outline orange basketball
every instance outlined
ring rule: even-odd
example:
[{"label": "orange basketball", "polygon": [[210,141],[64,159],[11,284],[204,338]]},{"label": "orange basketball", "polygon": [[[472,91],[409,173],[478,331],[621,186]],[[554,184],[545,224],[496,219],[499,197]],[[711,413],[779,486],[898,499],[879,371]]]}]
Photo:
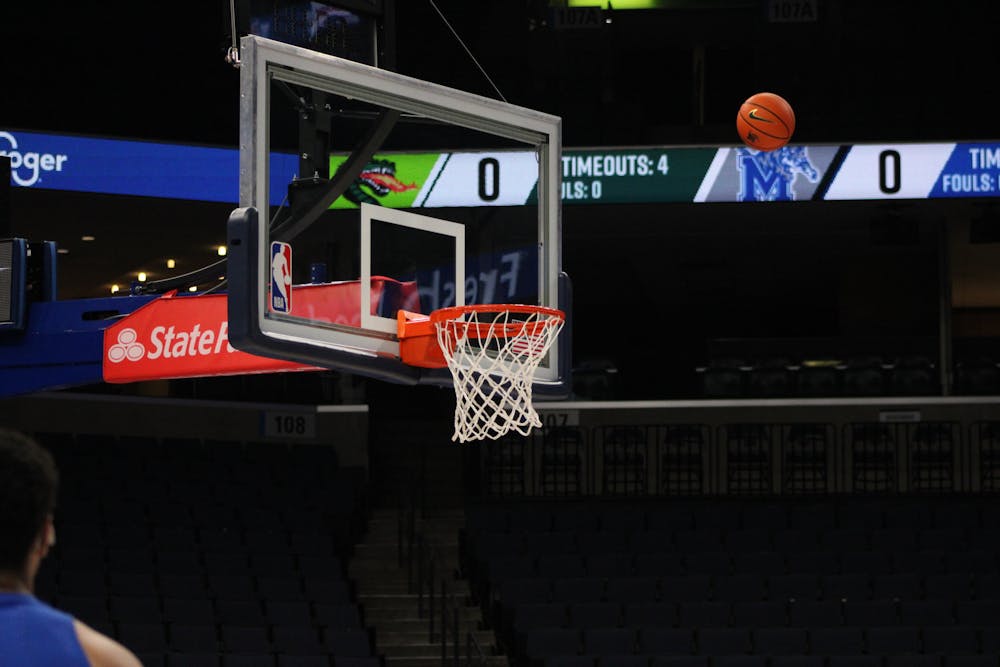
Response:
[{"label": "orange basketball", "polygon": [[795,128],[795,116],[791,107],[785,99],[775,93],[762,92],[751,96],[740,106],[736,121],[737,132],[740,138],[747,146],[764,151],[770,151],[782,147],[790,140]]}]

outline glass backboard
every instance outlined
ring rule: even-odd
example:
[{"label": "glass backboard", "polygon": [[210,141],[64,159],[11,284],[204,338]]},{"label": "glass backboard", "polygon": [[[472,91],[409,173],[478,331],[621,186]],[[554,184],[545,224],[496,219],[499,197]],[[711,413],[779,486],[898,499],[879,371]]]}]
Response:
[{"label": "glass backboard", "polygon": [[[251,34],[241,40],[240,208],[230,217],[228,281],[231,341],[238,349],[404,383],[449,384],[447,370],[415,368],[401,362],[395,323],[400,310],[424,314],[453,305],[517,303],[569,310],[569,281],[561,272],[560,187],[561,162],[560,118]],[[560,344],[551,350],[535,375],[537,391],[564,394],[569,362],[569,332],[564,329]]]}]

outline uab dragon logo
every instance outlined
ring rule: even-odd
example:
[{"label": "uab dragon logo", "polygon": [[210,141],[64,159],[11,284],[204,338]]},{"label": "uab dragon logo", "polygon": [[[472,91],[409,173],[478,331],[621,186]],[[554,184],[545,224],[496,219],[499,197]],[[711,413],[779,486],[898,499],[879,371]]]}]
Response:
[{"label": "uab dragon logo", "polygon": [[396,162],[389,160],[375,158],[368,163],[358,177],[348,188],[344,195],[346,199],[357,205],[363,203],[380,205],[381,203],[378,198],[383,198],[392,193],[400,193],[419,188],[416,182],[407,184],[398,179],[396,173]]}]

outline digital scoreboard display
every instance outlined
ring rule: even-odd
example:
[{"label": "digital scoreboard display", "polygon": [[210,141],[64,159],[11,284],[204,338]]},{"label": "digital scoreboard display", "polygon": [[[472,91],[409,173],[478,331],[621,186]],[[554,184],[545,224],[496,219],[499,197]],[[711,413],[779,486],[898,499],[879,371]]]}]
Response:
[{"label": "digital scoreboard display", "polygon": [[618,11],[625,10],[670,9],[683,10],[710,10],[748,8],[757,6],[757,0],[550,0],[550,7],[598,7],[602,9]]},{"label": "digital scoreboard display", "polygon": [[379,41],[384,15],[382,2],[349,1],[323,2],[312,0],[244,0],[240,14],[243,34],[252,34],[373,66],[385,66],[379,60]]},{"label": "digital scoreboard display", "polygon": [[[793,144],[765,153],[742,146],[658,146],[587,149],[564,148],[561,157],[561,194],[565,205],[605,204],[818,201],[973,198],[1000,198],[1000,141],[858,144]],[[50,134],[0,129],[0,159],[10,163],[9,184],[15,187],[235,203],[238,199],[239,153],[237,149]],[[363,171],[354,185],[388,208],[515,206],[534,201],[537,187],[534,153],[514,150],[375,153],[372,163],[378,172]],[[273,152],[269,169],[274,194],[283,192],[284,183],[300,170],[298,154]],[[341,196],[332,208],[356,208],[357,202]],[[347,155],[330,155],[330,173],[335,172]],[[393,187],[369,191],[371,181],[392,182]],[[281,205],[282,194],[276,194],[272,206]]]}]

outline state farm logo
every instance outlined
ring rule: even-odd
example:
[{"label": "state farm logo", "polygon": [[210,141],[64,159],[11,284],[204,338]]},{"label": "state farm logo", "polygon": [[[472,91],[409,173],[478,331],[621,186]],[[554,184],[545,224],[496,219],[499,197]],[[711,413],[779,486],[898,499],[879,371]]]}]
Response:
[{"label": "state farm logo", "polygon": [[138,337],[136,331],[131,328],[125,328],[118,333],[117,340],[118,342],[110,347],[108,351],[108,359],[113,363],[119,363],[126,359],[130,361],[137,361],[141,359],[145,356],[145,348],[142,343],[137,342]]},{"label": "state farm logo", "polygon": [[[201,324],[195,324],[191,329],[178,331],[174,326],[156,326],[151,330],[148,342],[144,344],[138,340],[138,334],[134,328],[124,328],[117,334],[117,342],[109,347],[107,352],[108,360],[113,363],[119,363],[125,360],[136,362],[141,360],[174,359],[214,355],[224,353],[231,353],[237,351],[228,343],[228,322],[222,322],[217,329],[201,329]],[[150,350],[147,355],[147,344]]]}]

